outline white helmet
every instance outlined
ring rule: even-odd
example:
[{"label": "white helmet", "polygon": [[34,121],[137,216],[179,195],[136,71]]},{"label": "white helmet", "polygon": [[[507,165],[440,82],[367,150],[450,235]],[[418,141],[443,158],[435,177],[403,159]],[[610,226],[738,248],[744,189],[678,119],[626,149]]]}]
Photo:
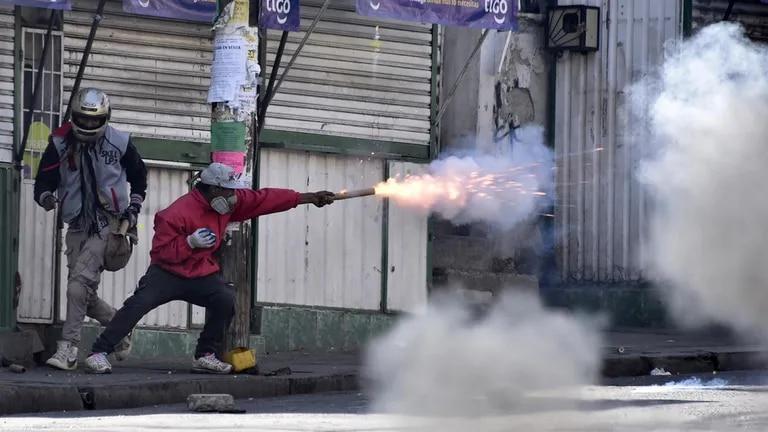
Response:
[{"label": "white helmet", "polygon": [[79,90],[72,101],[72,129],[75,137],[84,142],[95,142],[104,135],[111,112],[109,100],[106,94],[100,90],[93,88],[84,88]]}]

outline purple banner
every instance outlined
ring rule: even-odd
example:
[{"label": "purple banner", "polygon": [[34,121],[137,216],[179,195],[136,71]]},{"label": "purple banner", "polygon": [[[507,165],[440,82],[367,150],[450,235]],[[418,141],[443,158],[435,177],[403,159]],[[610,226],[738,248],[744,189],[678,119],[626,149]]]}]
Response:
[{"label": "purple banner", "polygon": [[123,0],[123,10],[129,13],[184,20],[212,23],[216,15],[216,0]]},{"label": "purple banner", "polygon": [[517,30],[516,12],[518,0],[357,0],[357,12],[361,15],[426,23],[461,26],[502,30]]},{"label": "purple banner", "polygon": [[19,6],[43,8],[50,9],[71,10],[72,6],[72,0],[0,0],[0,5],[7,6],[12,6],[16,5]]},{"label": "purple banner", "polygon": [[260,16],[259,20],[260,26],[267,28],[288,31],[300,31],[300,9],[299,0],[261,0]]}]

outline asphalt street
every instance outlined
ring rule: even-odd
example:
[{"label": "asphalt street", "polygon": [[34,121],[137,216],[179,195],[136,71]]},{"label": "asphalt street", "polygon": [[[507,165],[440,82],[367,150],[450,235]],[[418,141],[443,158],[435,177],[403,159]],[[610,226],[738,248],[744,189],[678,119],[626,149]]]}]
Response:
[{"label": "asphalt street", "polygon": [[403,415],[376,413],[371,398],[357,392],[314,394],[265,399],[237,400],[238,406],[246,410],[246,414],[190,413],[183,404],[116,411],[86,411],[13,416],[0,419],[0,430],[17,431],[44,430],[129,431],[185,430],[204,431],[210,430],[295,431],[364,431],[457,430],[477,432],[520,430],[612,431],[741,430],[768,430],[768,373],[736,372],[693,376],[653,376],[612,380],[596,386],[562,390],[530,396],[535,404],[503,404],[494,406],[492,412],[477,416],[451,416]]}]

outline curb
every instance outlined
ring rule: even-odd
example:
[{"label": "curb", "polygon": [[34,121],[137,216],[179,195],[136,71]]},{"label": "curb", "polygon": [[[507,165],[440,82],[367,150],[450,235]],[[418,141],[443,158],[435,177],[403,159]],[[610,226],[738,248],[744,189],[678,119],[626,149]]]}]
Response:
[{"label": "curb", "polygon": [[[201,393],[230,393],[235,399],[258,398],[339,391],[355,391],[360,389],[359,377],[352,372],[329,375],[295,377],[291,376],[272,377],[243,375],[215,376],[184,381],[178,381],[106,384],[79,387],[73,384],[0,384],[0,415],[53,411],[72,411],[134,408],[165,404],[184,403],[190,394]],[[666,355],[633,354],[623,355],[610,355],[603,358],[602,376],[608,378],[642,376],[649,375],[654,368],[663,368],[673,374],[760,369],[768,366],[768,351],[754,350],[735,351],[702,351],[682,352]]]},{"label": "curb", "polygon": [[680,353],[665,355],[632,355],[608,356],[603,359],[602,376],[609,378],[640,376],[649,375],[653,369],[662,368],[673,374],[684,374],[706,372],[722,372],[726,371],[762,369],[768,366],[768,352],[756,350],[726,352],[703,351]]},{"label": "curb", "polygon": [[5,385],[0,385],[0,415],[27,412],[62,411],[74,411],[83,409],[82,399],[76,387],[72,386],[58,386],[36,385],[23,386]]},{"label": "curb", "polygon": [[101,385],[82,387],[71,385],[0,385],[0,415],[52,411],[69,411],[135,408],[154,405],[180,403],[186,402],[188,395],[198,393],[229,393],[235,398],[257,398],[337,391],[350,391],[359,390],[357,375],[351,374],[339,374],[330,376],[308,377],[264,377],[239,375],[184,381],[132,384]]}]

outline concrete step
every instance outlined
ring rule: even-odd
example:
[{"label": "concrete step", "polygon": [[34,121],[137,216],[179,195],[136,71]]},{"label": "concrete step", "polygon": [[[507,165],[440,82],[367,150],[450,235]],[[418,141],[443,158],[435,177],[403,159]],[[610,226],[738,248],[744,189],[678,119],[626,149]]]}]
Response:
[{"label": "concrete step", "polygon": [[34,356],[35,352],[39,352],[43,350],[43,345],[37,333],[33,331],[25,330],[27,331],[16,331],[0,332],[0,356],[12,362],[26,366],[31,366],[34,362]]},{"label": "concrete step", "polygon": [[0,415],[52,411],[71,411],[133,408],[147,406],[185,402],[190,394],[228,394],[238,399],[282,396],[333,391],[350,391],[359,389],[358,379],[359,359],[356,355],[339,354],[333,355],[306,355],[299,353],[286,353],[266,356],[259,361],[259,375],[246,374],[224,375],[210,375],[190,373],[190,362],[176,363],[172,362],[148,363],[129,361],[125,367],[120,363],[113,363],[113,373],[106,375],[87,374],[81,369],[69,372],[43,367],[34,367],[22,374],[12,373],[0,367]]}]

